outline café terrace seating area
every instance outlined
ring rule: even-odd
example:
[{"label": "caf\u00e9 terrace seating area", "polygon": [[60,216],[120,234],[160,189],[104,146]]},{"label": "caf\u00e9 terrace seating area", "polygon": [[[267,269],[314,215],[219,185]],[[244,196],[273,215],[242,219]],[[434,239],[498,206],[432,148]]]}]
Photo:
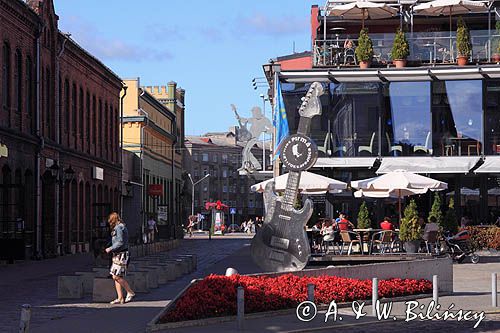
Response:
[{"label": "caf\u00e9 terrace seating area", "polygon": [[500,60],[495,54],[499,53],[500,27],[499,2],[494,0],[435,0],[431,1],[423,0],[406,1],[384,0],[326,0],[325,6],[321,8],[321,13],[318,17],[318,27],[313,33],[312,49],[313,67],[323,67],[338,68],[359,66],[359,59],[356,55],[356,50],[359,46],[358,38],[362,29],[366,29],[373,45],[373,56],[371,60],[371,67],[383,68],[392,66],[391,52],[398,28],[404,32],[409,48],[407,59],[407,67],[434,66],[456,64],[460,49],[457,45],[457,31],[460,25],[459,21],[463,21],[468,30],[471,49],[468,59],[469,64],[479,64],[498,63]]}]

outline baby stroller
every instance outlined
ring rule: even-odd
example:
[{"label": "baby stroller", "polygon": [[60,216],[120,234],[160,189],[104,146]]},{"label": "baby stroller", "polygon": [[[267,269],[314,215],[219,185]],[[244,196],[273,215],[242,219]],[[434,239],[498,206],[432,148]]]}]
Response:
[{"label": "baby stroller", "polygon": [[471,262],[475,264],[479,262],[479,255],[476,254],[470,242],[470,235],[467,230],[463,230],[454,235],[448,232],[444,236],[444,241],[441,245],[441,253],[447,255],[459,263],[463,262],[466,256],[470,256]]}]

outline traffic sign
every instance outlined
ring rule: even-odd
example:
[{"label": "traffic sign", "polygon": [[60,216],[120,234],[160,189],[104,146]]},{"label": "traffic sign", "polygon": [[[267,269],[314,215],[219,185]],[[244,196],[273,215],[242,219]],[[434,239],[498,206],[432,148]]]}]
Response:
[{"label": "traffic sign", "polygon": [[236,214],[236,208],[230,208],[230,214],[232,215]]}]

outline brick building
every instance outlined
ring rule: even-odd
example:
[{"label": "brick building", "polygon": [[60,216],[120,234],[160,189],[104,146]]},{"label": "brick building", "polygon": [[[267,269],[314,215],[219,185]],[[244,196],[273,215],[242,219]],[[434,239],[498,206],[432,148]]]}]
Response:
[{"label": "brick building", "polygon": [[58,30],[58,20],[52,0],[0,0],[0,103],[0,143],[4,152],[0,158],[0,245],[16,249],[17,257],[43,256],[48,257],[59,254],[89,251],[95,238],[102,237],[106,229],[103,222],[106,215],[120,208],[121,158],[119,142],[119,124],[121,79],[69,37]]}]

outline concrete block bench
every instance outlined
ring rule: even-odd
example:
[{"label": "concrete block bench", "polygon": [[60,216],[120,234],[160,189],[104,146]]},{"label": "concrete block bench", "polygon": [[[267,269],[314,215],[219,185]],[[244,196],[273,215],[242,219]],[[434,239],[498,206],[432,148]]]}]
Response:
[{"label": "concrete block bench", "polygon": [[103,276],[97,272],[91,271],[93,272],[76,272],[75,275],[80,276],[81,276],[83,283],[83,293],[87,295],[90,294],[90,296],[93,292],[93,281],[95,277],[100,277],[104,278],[107,276]]},{"label": "concrete block bench", "polygon": [[160,262],[164,263],[168,263],[171,262],[176,264],[176,277],[180,277],[181,275],[189,273],[189,263],[186,261],[181,260],[183,259],[179,259],[167,258],[169,259],[164,259]]},{"label": "concrete block bench", "polygon": [[92,302],[110,302],[117,298],[114,280],[110,278],[94,278],[93,283]]},{"label": "concrete block bench", "polygon": [[83,297],[84,293],[83,278],[77,275],[72,275],[68,276],[58,276],[58,299],[79,299]]},{"label": "concrete block bench", "polygon": [[135,271],[130,271],[125,278],[129,283],[133,291],[137,293],[147,293],[150,291],[148,287],[148,272],[146,271],[142,271],[139,270]]},{"label": "concrete block bench", "polygon": [[158,283],[161,284],[165,284],[169,282],[167,281],[172,281],[176,279],[177,275],[176,270],[177,269],[175,263],[159,263],[155,265],[160,268],[160,272],[158,276]]}]

